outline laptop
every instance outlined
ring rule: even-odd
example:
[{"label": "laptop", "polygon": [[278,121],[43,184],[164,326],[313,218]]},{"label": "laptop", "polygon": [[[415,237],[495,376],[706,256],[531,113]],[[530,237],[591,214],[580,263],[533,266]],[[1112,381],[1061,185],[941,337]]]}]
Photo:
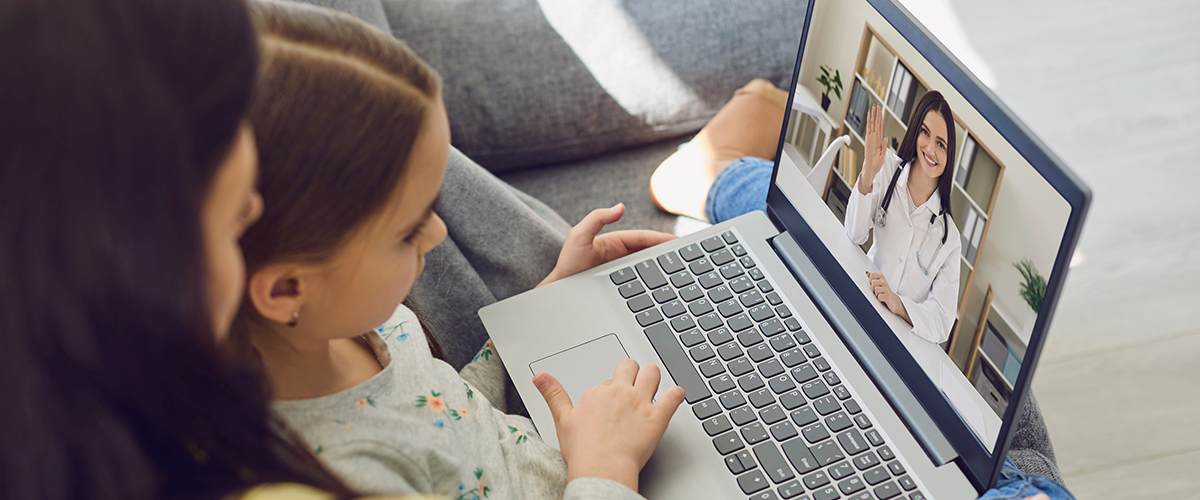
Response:
[{"label": "laptop", "polygon": [[[543,370],[559,379],[575,402],[589,388],[610,378],[618,361],[626,357],[665,368],[660,392],[677,383],[687,394],[640,478],[641,494],[653,499],[973,499],[996,483],[1031,381],[1090,202],[1091,193],[981,82],[895,0],[809,0],[780,15],[803,16],[804,23],[765,211],[751,213],[480,309],[479,313],[543,439],[557,446],[553,418],[530,378]],[[877,270],[864,249],[847,238],[841,218],[863,157],[865,116],[872,105],[883,105],[885,134],[901,138],[915,103],[930,89],[942,92],[955,114],[956,155],[950,211],[963,250],[946,258],[961,271],[956,316],[947,346],[923,340],[872,296],[863,272]],[[823,107],[822,65],[841,78],[842,90]],[[831,148],[833,163],[817,161]]]}]

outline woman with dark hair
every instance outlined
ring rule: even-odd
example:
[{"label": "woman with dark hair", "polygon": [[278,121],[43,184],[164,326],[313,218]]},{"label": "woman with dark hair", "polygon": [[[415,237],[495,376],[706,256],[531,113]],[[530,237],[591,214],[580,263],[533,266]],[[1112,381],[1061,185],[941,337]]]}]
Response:
[{"label": "woman with dark hair", "polygon": [[344,496],[350,492],[272,419],[258,372],[221,357],[217,339],[226,335],[243,292],[244,272],[237,238],[261,211],[254,185],[257,165],[253,137],[244,119],[258,67],[255,33],[241,0],[166,2],[159,0],[13,0],[0,4],[0,63],[4,85],[0,101],[0,313],[0,498],[10,499],[222,498],[268,482],[303,483]]}]

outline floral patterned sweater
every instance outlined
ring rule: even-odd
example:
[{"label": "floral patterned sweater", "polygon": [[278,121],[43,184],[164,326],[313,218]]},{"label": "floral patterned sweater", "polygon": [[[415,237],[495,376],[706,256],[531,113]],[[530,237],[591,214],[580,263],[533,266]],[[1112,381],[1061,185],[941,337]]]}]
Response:
[{"label": "floral patterned sweater", "polygon": [[595,478],[579,478],[566,485],[567,471],[560,452],[544,443],[529,418],[506,414],[491,402],[504,402],[504,368],[490,341],[460,373],[443,361],[434,359],[415,315],[402,304],[387,323],[362,338],[384,367],[380,373],[351,389],[315,399],[274,402],[273,408],[311,447],[318,457],[355,489],[363,493],[388,495],[419,494],[443,495],[453,499],[642,499],[637,493],[616,482]]}]

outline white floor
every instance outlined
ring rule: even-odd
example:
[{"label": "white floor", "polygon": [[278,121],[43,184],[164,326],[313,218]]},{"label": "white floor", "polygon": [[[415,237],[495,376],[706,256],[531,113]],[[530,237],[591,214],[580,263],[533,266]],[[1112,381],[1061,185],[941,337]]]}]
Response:
[{"label": "white floor", "polygon": [[1156,0],[1011,0],[1004,2],[969,0],[901,0],[915,12],[934,7],[949,9],[966,42],[965,50],[973,51],[994,78],[994,91],[1092,188],[1095,197],[1079,249],[1084,259],[1071,270],[1034,383],[1067,484],[1080,499],[1135,498],[1200,498],[1200,265],[1200,2]]}]

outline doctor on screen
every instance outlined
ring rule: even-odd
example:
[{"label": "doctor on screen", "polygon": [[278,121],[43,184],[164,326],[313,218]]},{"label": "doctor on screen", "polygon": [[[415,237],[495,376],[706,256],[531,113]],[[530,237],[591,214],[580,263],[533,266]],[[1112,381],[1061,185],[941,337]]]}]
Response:
[{"label": "doctor on screen", "polygon": [[882,273],[866,273],[873,293],[888,309],[911,325],[913,333],[931,342],[940,343],[948,340],[956,315],[960,273],[959,255],[961,247],[958,231],[950,215],[950,197],[953,169],[956,143],[953,116],[948,104],[938,91],[929,91],[917,104],[897,153],[892,153],[883,134],[883,111],[876,105],[868,115],[864,163],[849,200],[845,221],[846,233],[855,244],[865,244],[870,229],[874,227],[874,241],[867,255]]}]

